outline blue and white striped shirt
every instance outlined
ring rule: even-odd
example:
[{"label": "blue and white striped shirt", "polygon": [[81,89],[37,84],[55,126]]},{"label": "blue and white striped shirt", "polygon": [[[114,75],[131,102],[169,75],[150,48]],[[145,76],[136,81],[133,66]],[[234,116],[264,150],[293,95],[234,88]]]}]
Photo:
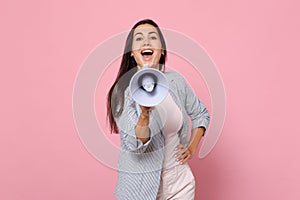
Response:
[{"label": "blue and white striped shirt", "polygon": [[[123,112],[116,120],[117,125],[120,133],[120,148],[118,164],[118,179],[114,195],[120,200],[155,200],[158,192],[164,156],[164,143],[163,126],[159,114],[155,109],[151,111],[149,124],[150,134],[150,138],[144,145],[141,140],[136,138],[135,131],[135,127],[139,117],[140,109],[130,95],[128,87],[125,91],[124,104]],[[192,129],[199,127],[203,127],[207,129],[210,119],[208,111],[204,105],[193,92],[182,76],[175,72],[166,72],[165,74],[169,83],[169,91],[173,99],[182,112],[183,120],[183,124],[178,133],[181,145],[187,146],[189,141],[188,132],[189,132],[188,119],[190,117],[192,124]]]}]

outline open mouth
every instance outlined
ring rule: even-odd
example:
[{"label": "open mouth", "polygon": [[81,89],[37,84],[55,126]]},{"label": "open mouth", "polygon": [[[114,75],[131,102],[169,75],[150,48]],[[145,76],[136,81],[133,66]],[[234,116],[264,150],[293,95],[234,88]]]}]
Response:
[{"label": "open mouth", "polygon": [[141,56],[149,56],[153,54],[153,50],[149,49],[144,49],[146,50],[142,50],[141,54],[143,55]]}]

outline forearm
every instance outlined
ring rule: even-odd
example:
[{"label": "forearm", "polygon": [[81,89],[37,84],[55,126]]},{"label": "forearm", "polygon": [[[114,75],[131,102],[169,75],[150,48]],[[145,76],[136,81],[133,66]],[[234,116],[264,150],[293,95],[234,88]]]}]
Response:
[{"label": "forearm", "polygon": [[198,146],[201,139],[204,134],[205,130],[206,129],[202,127],[198,127],[198,128],[193,129],[191,134],[190,141],[188,147],[189,151],[190,150],[192,154],[193,155],[197,149]]},{"label": "forearm", "polygon": [[142,112],[139,117],[136,128],[135,129],[136,137],[142,141],[144,145],[150,138],[149,123],[149,116],[150,112],[148,111],[144,111],[146,112]]}]

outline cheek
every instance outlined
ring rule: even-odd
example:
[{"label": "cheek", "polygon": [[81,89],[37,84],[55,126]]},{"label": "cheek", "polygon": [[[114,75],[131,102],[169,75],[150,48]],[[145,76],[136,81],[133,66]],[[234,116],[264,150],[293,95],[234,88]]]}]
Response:
[{"label": "cheek", "polygon": [[137,51],[133,51],[133,56],[137,64],[140,64],[142,59],[141,56],[141,54]]},{"label": "cheek", "polygon": [[138,49],[139,48],[135,45],[132,45],[132,51],[134,51]]},{"label": "cheek", "polygon": [[132,50],[137,50],[141,48],[142,43],[139,41],[133,41],[132,46]]},{"label": "cheek", "polygon": [[152,42],[153,47],[157,48],[158,49],[162,49],[162,45],[160,40],[156,40]]},{"label": "cheek", "polygon": [[138,50],[133,50],[135,51],[132,51],[135,58],[139,58],[140,54],[141,55]]},{"label": "cheek", "polygon": [[162,50],[161,48],[160,50],[158,50],[156,54],[157,54],[156,58],[159,60],[161,56],[163,51]]},{"label": "cheek", "polygon": [[133,51],[138,49],[138,45],[135,43],[132,44],[132,49]]}]

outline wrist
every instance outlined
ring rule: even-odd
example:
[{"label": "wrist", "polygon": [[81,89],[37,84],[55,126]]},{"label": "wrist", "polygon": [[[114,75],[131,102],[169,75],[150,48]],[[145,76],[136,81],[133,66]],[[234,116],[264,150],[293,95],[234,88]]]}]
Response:
[{"label": "wrist", "polygon": [[197,146],[196,148],[193,144],[189,144],[188,149],[191,153],[193,155],[195,153]]}]

